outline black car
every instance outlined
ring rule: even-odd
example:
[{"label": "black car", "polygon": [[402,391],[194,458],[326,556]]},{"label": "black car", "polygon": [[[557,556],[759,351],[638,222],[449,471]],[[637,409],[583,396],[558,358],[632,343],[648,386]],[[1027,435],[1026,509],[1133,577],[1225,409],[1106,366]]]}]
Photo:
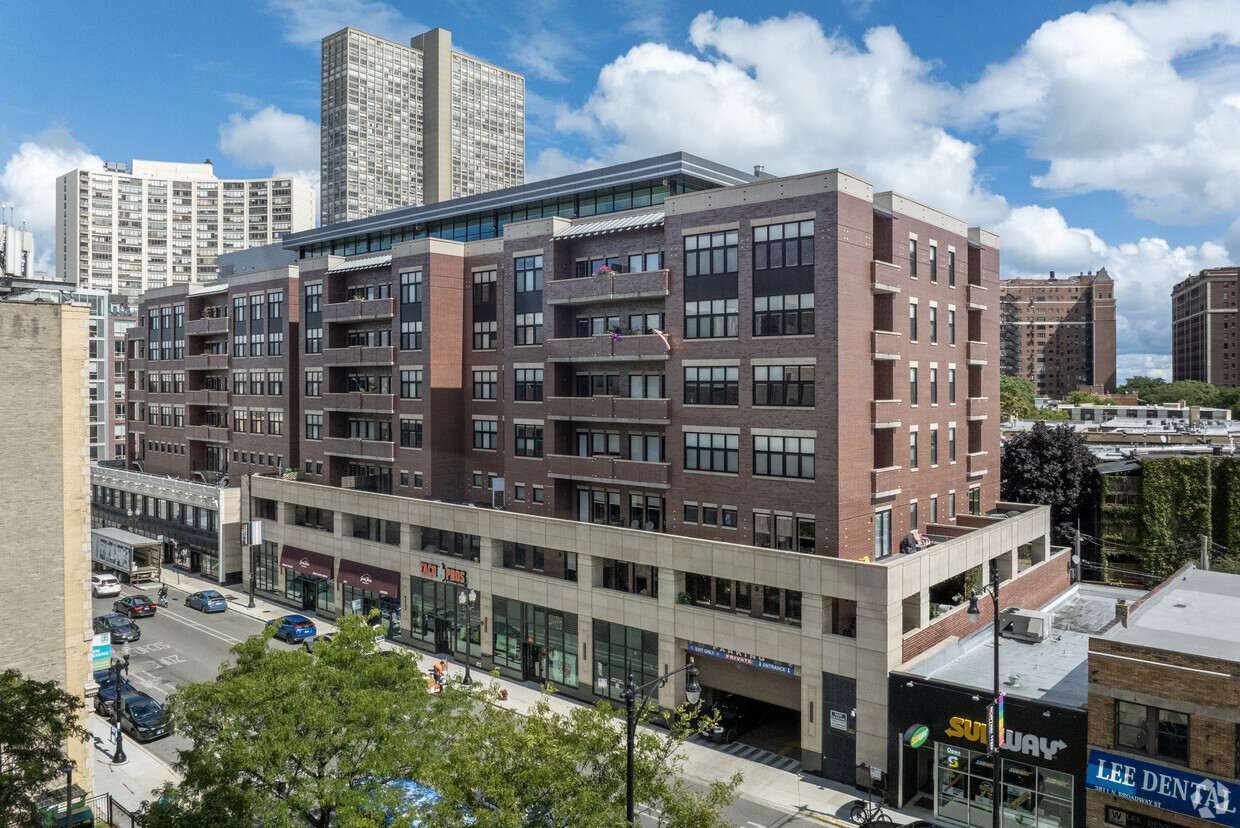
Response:
[{"label": "black car", "polygon": [[93,628],[95,633],[110,633],[112,644],[137,641],[140,637],[140,629],[130,619],[115,613],[94,617]]},{"label": "black car", "polygon": [[[100,715],[111,718],[117,690],[115,674],[108,670],[102,670],[94,673],[94,678],[99,687],[98,693],[95,699],[95,709]],[[121,699],[143,695],[126,680],[121,679]]]},{"label": "black car", "polygon": [[757,724],[756,705],[751,701],[743,697],[728,695],[716,702],[712,709],[719,717],[710,737],[729,744],[739,735],[751,729]]},{"label": "black car", "polygon": [[119,599],[114,604],[113,608],[115,612],[123,614],[130,618],[155,616],[157,606],[146,596],[140,593]]},{"label": "black car", "polygon": [[157,701],[145,694],[139,693],[134,696],[122,696],[120,721],[122,730],[141,742],[149,741],[169,734],[166,711]]}]

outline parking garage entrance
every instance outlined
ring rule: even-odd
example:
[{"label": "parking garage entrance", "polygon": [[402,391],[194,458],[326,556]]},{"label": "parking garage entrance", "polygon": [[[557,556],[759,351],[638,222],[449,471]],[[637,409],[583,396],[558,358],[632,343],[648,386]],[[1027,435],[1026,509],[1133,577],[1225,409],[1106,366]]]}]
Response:
[{"label": "parking garage entrance", "polygon": [[756,749],[745,757],[788,769],[791,764],[780,759],[794,759],[798,768],[801,757],[801,687],[794,666],[724,649],[690,642],[686,647],[698,668],[703,701],[719,710],[720,722],[710,739],[720,743],[728,753],[736,753],[740,748],[727,745],[745,746]]}]

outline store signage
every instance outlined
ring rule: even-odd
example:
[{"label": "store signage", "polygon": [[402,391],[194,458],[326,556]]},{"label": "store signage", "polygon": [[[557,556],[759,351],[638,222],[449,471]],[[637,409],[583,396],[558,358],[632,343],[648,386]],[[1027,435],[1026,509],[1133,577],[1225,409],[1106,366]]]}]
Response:
[{"label": "store signage", "polygon": [[358,578],[363,585],[367,586],[371,585],[372,581],[373,580],[369,574],[364,573]]},{"label": "store signage", "polygon": [[795,668],[791,665],[780,662],[768,661],[755,656],[720,648],[709,647],[689,641],[686,648],[691,652],[710,656],[732,662],[790,675],[795,675]]},{"label": "store signage", "polygon": [[1137,813],[1110,806],[1104,806],[1104,819],[1107,824],[1119,826],[1123,828],[1181,828],[1174,823]]},{"label": "store signage", "polygon": [[843,731],[847,731],[848,714],[842,711],[830,710],[830,726],[834,729]]},{"label": "store signage", "polygon": [[[1032,733],[1024,733],[1014,730],[1004,730],[1003,749],[1016,753],[1052,760],[1061,749],[1067,747],[1067,743],[1060,739],[1050,740]],[[989,730],[986,723],[975,721],[961,717],[952,717],[945,732],[946,737],[962,739],[986,745],[991,745],[988,735]],[[994,714],[994,705],[988,707],[989,715]]]},{"label": "store signage", "polygon": [[107,669],[111,662],[111,637],[110,633],[105,632],[93,636],[91,653],[92,671]]},{"label": "store signage", "polygon": [[450,567],[442,564],[429,562],[420,562],[420,572],[423,577],[455,584],[463,587],[468,586],[467,574],[466,570]]},{"label": "store signage", "polygon": [[911,748],[919,748],[927,742],[930,734],[930,730],[928,726],[915,724],[908,728],[904,735],[904,741],[907,746]]},{"label": "store signage", "polygon": [[1191,772],[1091,749],[1085,787],[1146,805],[1235,828],[1240,828],[1240,790],[1237,786]]}]

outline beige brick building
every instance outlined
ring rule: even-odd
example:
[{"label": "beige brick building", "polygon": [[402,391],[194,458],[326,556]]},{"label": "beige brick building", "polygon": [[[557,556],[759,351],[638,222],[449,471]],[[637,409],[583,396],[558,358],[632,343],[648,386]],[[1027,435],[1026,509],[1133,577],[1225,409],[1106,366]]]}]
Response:
[{"label": "beige brick building", "polygon": [[[9,300],[0,302],[0,415],[5,425],[5,436],[0,453],[0,489],[10,494],[0,516],[0,578],[11,601],[20,593],[34,597],[0,624],[0,652],[4,652],[4,667],[16,668],[30,679],[55,682],[83,699],[90,678],[91,602],[89,587],[89,461],[87,443],[88,374],[87,369],[88,307],[84,304],[62,304]],[[69,745],[75,766],[74,783],[89,790],[93,785],[93,761],[84,742]]]}]

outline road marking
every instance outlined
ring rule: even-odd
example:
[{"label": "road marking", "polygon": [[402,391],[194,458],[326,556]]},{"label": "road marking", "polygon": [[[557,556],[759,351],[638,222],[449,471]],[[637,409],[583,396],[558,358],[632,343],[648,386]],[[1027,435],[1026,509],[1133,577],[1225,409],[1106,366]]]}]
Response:
[{"label": "road marking", "polygon": [[231,636],[201,622],[190,618],[186,618],[170,612],[165,612],[163,616],[212,636],[220,640],[233,644],[241,643],[242,639]]}]

